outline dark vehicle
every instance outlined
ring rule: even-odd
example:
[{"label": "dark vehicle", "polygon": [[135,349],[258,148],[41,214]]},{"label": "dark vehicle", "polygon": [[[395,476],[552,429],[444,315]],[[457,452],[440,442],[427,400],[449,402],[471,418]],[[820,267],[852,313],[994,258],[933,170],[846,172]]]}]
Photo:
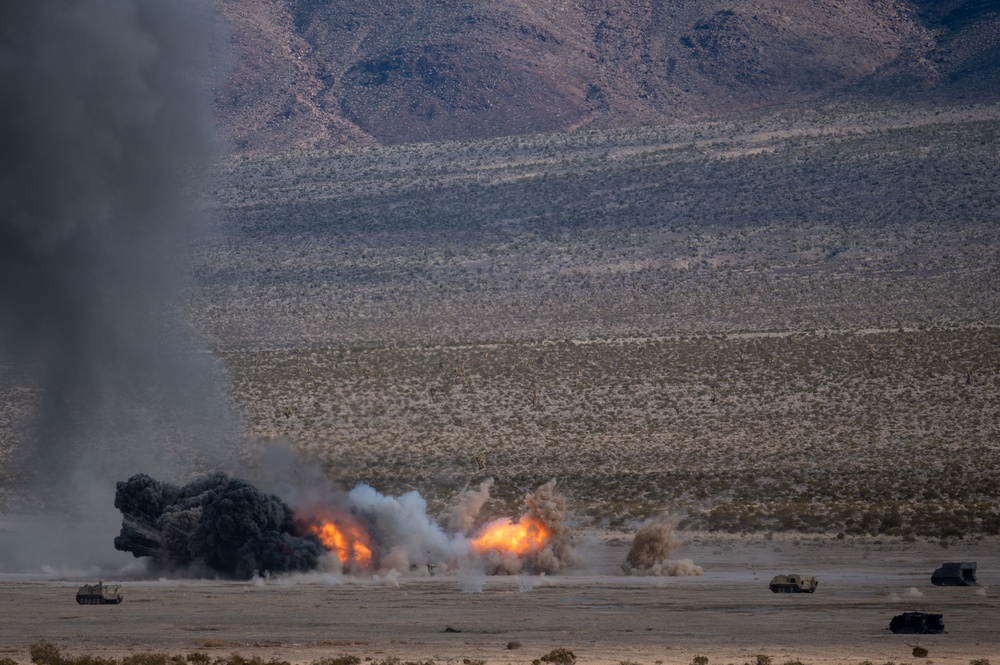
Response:
[{"label": "dark vehicle", "polygon": [[790,575],[778,575],[773,578],[769,585],[770,590],[775,593],[814,593],[818,585],[817,577],[792,574]]},{"label": "dark vehicle", "polygon": [[923,634],[933,634],[945,632],[942,614],[935,614],[919,612],[907,612],[893,617],[888,628],[894,633]]},{"label": "dark vehicle", "polygon": [[101,579],[97,584],[92,585],[86,584],[80,587],[76,595],[76,599],[79,604],[117,604],[121,603],[123,599],[119,585],[105,585]]},{"label": "dark vehicle", "polygon": [[976,562],[947,562],[933,572],[931,581],[934,585],[945,586],[978,586],[976,575],[976,570],[977,566]]}]

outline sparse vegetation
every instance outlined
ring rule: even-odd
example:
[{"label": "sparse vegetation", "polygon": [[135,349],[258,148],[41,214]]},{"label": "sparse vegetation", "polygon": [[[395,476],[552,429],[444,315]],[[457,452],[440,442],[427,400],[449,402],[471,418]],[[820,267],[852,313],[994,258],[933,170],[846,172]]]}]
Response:
[{"label": "sparse vegetation", "polygon": [[338,657],[332,657],[324,658],[314,661],[312,665],[358,665],[362,662],[359,657],[352,655],[343,655]]},{"label": "sparse vegetation", "polygon": [[[266,660],[258,656],[246,657],[234,652],[227,656],[213,658],[207,654],[199,652],[191,653],[186,656],[178,655],[171,656],[161,653],[146,653],[130,654],[119,659],[88,655],[72,656],[65,656],[57,646],[43,640],[30,645],[29,652],[31,662],[35,665],[182,665],[186,663],[195,665],[291,665],[287,660],[273,659]],[[357,665],[362,661],[358,656],[344,655],[337,657],[328,657],[312,661],[311,665]],[[389,658],[374,662],[374,665],[434,665],[433,661],[402,661],[397,658]],[[8,658],[0,659],[0,665],[17,665],[16,661]],[[463,665],[484,665],[485,661],[468,661]]]},{"label": "sparse vegetation", "polygon": [[731,532],[768,530],[956,538],[1000,530],[996,480],[987,472],[998,461],[989,431],[1000,413],[992,397],[1000,388],[998,374],[984,371],[967,383],[967,368],[997,364],[1000,329],[783,333],[400,347],[332,348],[227,353],[236,395],[259,437],[288,437],[326,464],[330,475],[347,485],[363,480],[388,493],[419,489],[440,507],[465,481],[478,453],[488,450],[486,473],[497,478],[498,511],[517,507],[524,492],[557,475],[578,512],[606,525],[658,513],[665,507],[687,516],[683,526]]},{"label": "sparse vegetation", "polygon": [[574,665],[576,658],[575,654],[570,650],[563,648],[556,648],[541,657],[532,661],[533,665],[538,665],[541,663],[549,663],[552,665]]},{"label": "sparse vegetation", "polygon": [[918,658],[926,658],[929,653],[928,649],[920,646],[913,646],[912,653],[913,657]]}]

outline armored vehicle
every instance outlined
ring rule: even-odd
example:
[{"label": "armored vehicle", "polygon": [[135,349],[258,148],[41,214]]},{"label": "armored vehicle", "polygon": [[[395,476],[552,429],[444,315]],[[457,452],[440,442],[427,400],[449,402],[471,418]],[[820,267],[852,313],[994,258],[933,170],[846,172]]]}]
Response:
[{"label": "armored vehicle", "polygon": [[97,584],[92,585],[86,584],[80,587],[76,595],[76,599],[79,604],[117,604],[121,603],[123,599],[119,585],[105,585],[101,579]]},{"label": "armored vehicle", "polygon": [[945,632],[942,614],[935,614],[919,612],[907,612],[896,616],[890,622],[889,629],[894,633],[929,634],[941,633]]},{"label": "armored vehicle", "polygon": [[777,593],[813,593],[816,589],[818,585],[818,581],[816,577],[812,576],[805,576],[794,574],[788,575],[776,575],[771,581],[769,587],[772,592]]},{"label": "armored vehicle", "polygon": [[933,572],[931,581],[934,585],[947,586],[978,586],[976,575],[977,564],[974,562],[947,562]]}]

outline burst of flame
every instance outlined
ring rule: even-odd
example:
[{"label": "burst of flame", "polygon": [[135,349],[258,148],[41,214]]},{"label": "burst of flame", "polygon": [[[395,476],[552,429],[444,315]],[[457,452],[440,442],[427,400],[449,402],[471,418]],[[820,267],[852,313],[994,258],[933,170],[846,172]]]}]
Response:
[{"label": "burst of flame", "polygon": [[307,530],[318,537],[322,545],[328,550],[336,554],[345,569],[354,568],[371,569],[373,556],[372,539],[363,525],[354,518],[345,514],[335,514],[328,510],[321,509],[308,512],[305,516],[300,516],[300,521]]},{"label": "burst of flame", "polygon": [[543,548],[550,534],[549,530],[541,521],[531,517],[522,517],[519,521],[515,522],[505,517],[486,524],[478,536],[472,540],[471,546],[474,551],[484,553],[491,550],[523,556],[534,553]]}]

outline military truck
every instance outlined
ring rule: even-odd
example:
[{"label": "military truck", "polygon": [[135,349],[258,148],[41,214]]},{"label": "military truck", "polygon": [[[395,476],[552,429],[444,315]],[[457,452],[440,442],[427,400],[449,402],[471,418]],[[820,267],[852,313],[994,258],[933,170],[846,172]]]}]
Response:
[{"label": "military truck", "polygon": [[933,634],[945,632],[942,614],[937,614],[918,612],[906,612],[896,616],[891,620],[889,628],[893,633],[918,634]]},{"label": "military truck", "polygon": [[76,599],[79,604],[118,604],[122,602],[123,598],[121,591],[120,585],[105,585],[102,579],[95,585],[85,584],[80,587],[76,595]]},{"label": "military truck", "polygon": [[814,593],[818,585],[818,579],[813,576],[806,576],[794,574],[787,575],[776,575],[771,581],[769,587],[772,592],[777,593]]}]

